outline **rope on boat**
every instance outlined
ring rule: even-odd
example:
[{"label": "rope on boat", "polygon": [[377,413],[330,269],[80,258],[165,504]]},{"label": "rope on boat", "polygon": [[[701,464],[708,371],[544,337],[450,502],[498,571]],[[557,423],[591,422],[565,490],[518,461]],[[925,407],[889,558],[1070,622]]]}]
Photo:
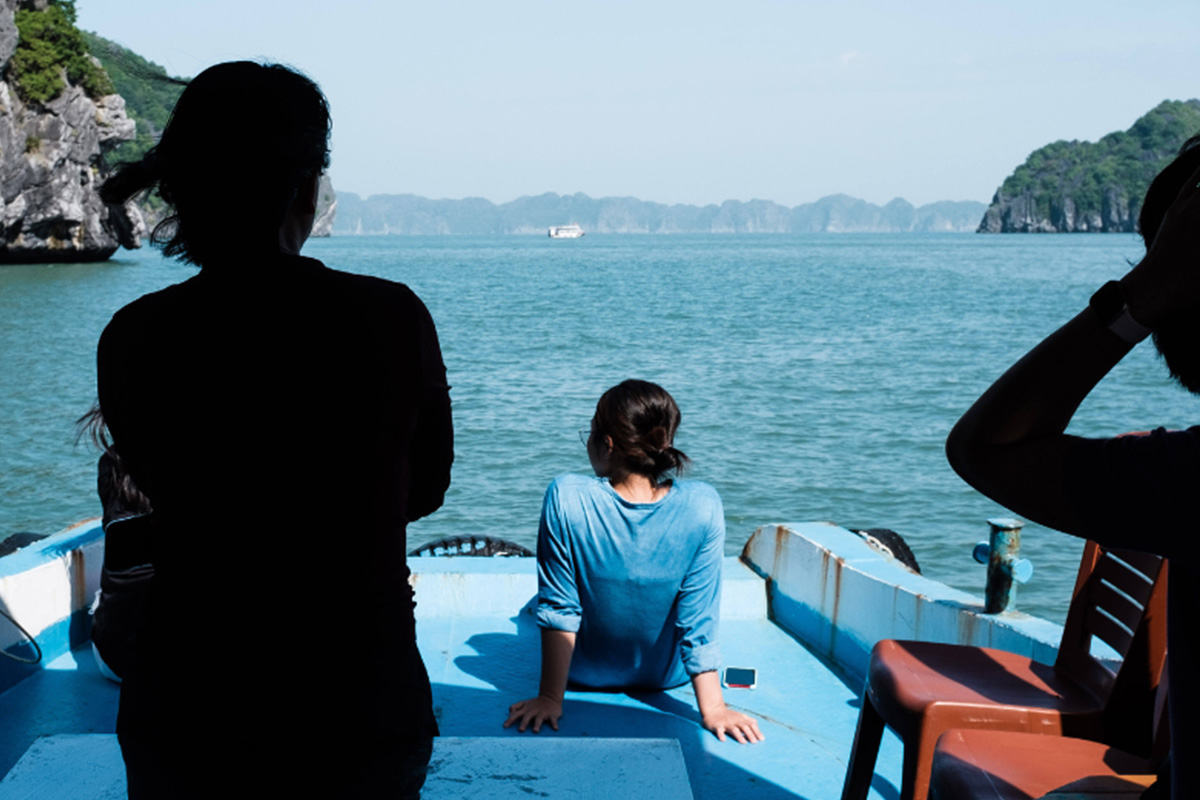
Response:
[{"label": "rope on boat", "polygon": [[23,626],[4,610],[0,609],[0,614],[15,626],[26,638],[33,646],[37,654],[35,659],[31,659],[25,658],[11,653],[6,650],[0,650],[0,654],[20,663],[32,665],[38,664],[43,659],[43,653],[36,639],[23,628]]}]

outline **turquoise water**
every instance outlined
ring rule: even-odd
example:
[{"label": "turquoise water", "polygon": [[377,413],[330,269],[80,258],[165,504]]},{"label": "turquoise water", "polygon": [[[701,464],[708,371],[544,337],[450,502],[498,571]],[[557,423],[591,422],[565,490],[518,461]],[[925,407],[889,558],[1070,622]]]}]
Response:
[{"label": "turquoise water", "polygon": [[[1142,255],[1134,236],[829,235],[814,235],[596,236],[564,242],[538,237],[338,237],[310,242],[305,252],[336,267],[405,281],[425,299],[438,325],[453,388],[457,442],[453,484],[444,509],[411,527],[412,546],[453,533],[491,534],[533,545],[543,488],[559,472],[589,470],[576,430],[587,425],[598,394],[626,376],[662,382],[679,400],[684,417],[677,444],[695,460],[694,476],[714,483],[724,498],[731,554],[760,524],[826,519],[850,527],[892,527],[906,536],[927,575],[981,595],[984,570],[969,558],[972,545],[987,536],[986,518],[1006,512],[966,486],[948,469],[941,449],[953,422],[1007,365],[1083,306],[1094,289]],[[74,443],[74,420],[94,399],[94,342],[114,310],[141,294],[187,278],[193,271],[145,251],[125,252],[108,264],[0,267],[0,538],[18,530],[51,532],[99,511],[94,492],[94,451]],[[1089,436],[1193,422],[1196,408],[1190,396],[1170,384],[1150,345],[1143,345],[1118,367],[1081,408],[1072,430]],[[1036,565],[1033,580],[1019,589],[1018,608],[1062,620],[1081,546],[1070,537],[1029,525],[1023,551]]]}]

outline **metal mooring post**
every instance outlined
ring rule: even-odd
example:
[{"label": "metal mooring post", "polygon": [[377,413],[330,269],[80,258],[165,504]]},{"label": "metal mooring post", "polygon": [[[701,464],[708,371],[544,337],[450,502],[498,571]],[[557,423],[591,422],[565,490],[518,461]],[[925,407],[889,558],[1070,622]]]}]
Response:
[{"label": "metal mooring post", "polygon": [[982,542],[976,547],[975,558],[982,562],[986,557],[987,569],[987,578],[985,594],[985,613],[1000,613],[1015,601],[1016,589],[1013,582],[1024,583],[1032,576],[1032,564],[1028,560],[1019,558],[1020,538],[1023,522],[1015,519],[992,518],[987,521],[991,529],[989,542],[985,546]]}]

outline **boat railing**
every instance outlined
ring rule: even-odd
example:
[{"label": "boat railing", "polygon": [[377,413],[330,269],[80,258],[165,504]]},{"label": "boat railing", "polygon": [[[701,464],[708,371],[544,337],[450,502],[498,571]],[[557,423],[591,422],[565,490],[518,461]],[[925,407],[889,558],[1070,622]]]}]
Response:
[{"label": "boat railing", "polygon": [[[89,607],[98,588],[103,557],[103,531],[98,518],[86,520],[10,554],[0,558],[0,608],[11,620],[0,617],[0,650],[12,657],[0,657],[0,694],[74,647],[88,640],[90,633]],[[35,637],[36,648],[26,636]]]},{"label": "boat railing", "polygon": [[881,639],[913,639],[991,647],[1026,655],[1040,662],[1053,665],[1062,633],[1061,625],[1017,611],[986,615],[982,599],[916,573],[870,546],[858,535],[831,523],[769,524],[758,529],[743,549],[742,560],[766,580],[770,619],[857,678],[864,678],[872,646]]},{"label": "boat railing", "polygon": [[[740,565],[728,558],[721,616],[764,615],[853,676],[864,676],[871,647],[883,638],[915,639],[999,648],[1053,664],[1062,632],[1060,625],[1016,611],[985,615],[981,599],[915,573],[868,545],[859,535],[829,523],[769,524],[758,529],[744,548]],[[38,641],[45,664],[88,639],[88,609],[97,590],[103,555],[103,533],[98,520],[88,520],[0,559],[0,608]],[[418,618],[479,614],[478,597],[487,596],[489,607],[512,614],[527,606],[536,594],[535,560],[514,558],[480,559],[410,558]],[[24,633],[0,617],[0,649],[26,660],[34,651]],[[42,666],[0,657],[0,692],[10,687]],[[454,590],[464,579],[464,573],[470,573],[471,593]]]}]

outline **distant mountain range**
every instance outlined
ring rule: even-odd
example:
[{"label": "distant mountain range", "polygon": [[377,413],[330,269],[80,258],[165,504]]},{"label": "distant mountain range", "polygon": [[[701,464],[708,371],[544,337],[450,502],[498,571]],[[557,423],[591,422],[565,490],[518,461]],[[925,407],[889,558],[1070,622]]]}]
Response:
[{"label": "distant mountain range", "polygon": [[793,208],[762,200],[741,201],[729,200],[719,205],[667,205],[626,197],[592,198],[584,194],[560,195],[553,193],[524,197],[498,205],[484,199],[437,200],[411,195],[375,195],[365,198],[349,192],[338,192],[333,234],[391,234],[414,235],[465,234],[545,234],[550,226],[576,222],[589,233],[655,234],[696,233],[919,232],[974,232],[987,206],[975,201],[943,201],[917,207],[898,197],[882,207],[841,193]]}]

